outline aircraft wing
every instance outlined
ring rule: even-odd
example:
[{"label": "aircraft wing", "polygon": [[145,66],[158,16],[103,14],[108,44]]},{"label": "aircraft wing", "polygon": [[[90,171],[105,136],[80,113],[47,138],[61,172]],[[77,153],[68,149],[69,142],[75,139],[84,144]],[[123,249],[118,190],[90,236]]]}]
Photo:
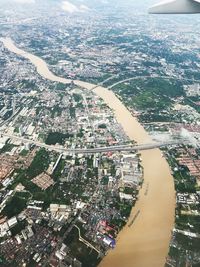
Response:
[{"label": "aircraft wing", "polygon": [[149,13],[152,14],[189,14],[200,13],[200,0],[173,0],[169,1],[166,1],[159,4],[155,5],[149,9]]}]

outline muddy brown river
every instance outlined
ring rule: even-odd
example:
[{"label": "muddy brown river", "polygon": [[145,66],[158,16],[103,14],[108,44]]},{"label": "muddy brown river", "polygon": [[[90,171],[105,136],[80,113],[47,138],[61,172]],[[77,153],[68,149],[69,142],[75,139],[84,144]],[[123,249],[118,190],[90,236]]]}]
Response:
[{"label": "muddy brown river", "polygon": [[[139,198],[132,210],[131,215],[127,224],[119,234],[117,240],[117,245],[115,249],[110,251],[100,264],[100,267],[163,267],[168,253],[170,240],[174,222],[175,204],[175,194],[173,178],[170,173],[170,169],[167,162],[158,148],[153,150],[141,151],[142,166],[144,167],[144,184],[139,194]],[[94,92],[106,102],[109,107],[113,110],[117,120],[123,127],[130,139],[136,141],[140,144],[144,143],[153,142],[148,134],[136,118],[132,116],[128,110],[113,92],[101,86],[96,87],[92,84],[76,80],[75,84],[89,90],[94,89]],[[50,80],[68,84],[71,80],[56,76],[50,71],[46,62],[40,58],[22,50],[16,47],[13,41],[9,38],[2,38],[1,40],[6,48],[10,51],[19,55],[29,60],[36,68],[38,73],[45,78]]]}]

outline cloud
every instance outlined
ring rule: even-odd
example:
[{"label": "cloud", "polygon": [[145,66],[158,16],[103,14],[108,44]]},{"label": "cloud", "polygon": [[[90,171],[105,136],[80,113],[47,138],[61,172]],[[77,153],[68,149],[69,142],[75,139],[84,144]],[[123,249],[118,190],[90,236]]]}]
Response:
[{"label": "cloud", "polygon": [[61,6],[63,10],[68,12],[71,13],[78,12],[79,11],[78,7],[71,3],[67,1],[63,1],[65,2],[62,2],[62,6]]},{"label": "cloud", "polygon": [[34,4],[35,2],[35,0],[14,0],[14,2],[22,4]]},{"label": "cloud", "polygon": [[68,1],[63,1],[61,5],[61,7],[63,10],[68,12],[72,14],[72,13],[77,12],[85,12],[90,10],[87,6],[82,4],[83,5],[77,6],[73,4]]},{"label": "cloud", "polygon": [[85,11],[89,11],[90,9],[85,5],[80,5],[79,9],[80,7],[80,10]]},{"label": "cloud", "polygon": [[193,145],[194,147],[198,148],[198,139],[196,139],[194,133],[188,131],[187,129],[183,128],[182,127],[180,134],[181,137],[185,140],[184,143]]}]

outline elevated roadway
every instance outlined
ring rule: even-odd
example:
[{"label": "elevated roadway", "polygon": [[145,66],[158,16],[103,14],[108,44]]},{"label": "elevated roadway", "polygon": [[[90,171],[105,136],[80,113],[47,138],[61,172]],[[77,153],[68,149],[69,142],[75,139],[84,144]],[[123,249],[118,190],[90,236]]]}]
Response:
[{"label": "elevated roadway", "polygon": [[92,154],[101,153],[116,152],[120,151],[129,152],[144,150],[148,150],[158,148],[165,147],[173,145],[177,145],[181,144],[187,140],[179,140],[164,142],[156,142],[144,144],[132,145],[120,145],[104,147],[84,148],[66,148],[62,146],[48,145],[47,144],[36,141],[22,137],[2,133],[1,136],[4,136],[16,141],[21,141],[19,142],[33,144],[39,147],[44,148],[51,151],[55,151],[59,153],[66,154]]},{"label": "elevated roadway", "polygon": [[[119,81],[107,87],[109,89],[111,89],[117,86],[118,85],[123,84],[123,83],[135,80],[144,79],[151,79],[160,78],[166,80],[175,80],[188,82],[192,82],[195,83],[193,82],[199,83],[200,81],[200,80],[190,79],[185,78],[181,77],[165,76],[157,75],[154,75],[150,76],[137,76],[129,78],[122,80]],[[104,84],[106,81],[105,79]]]}]

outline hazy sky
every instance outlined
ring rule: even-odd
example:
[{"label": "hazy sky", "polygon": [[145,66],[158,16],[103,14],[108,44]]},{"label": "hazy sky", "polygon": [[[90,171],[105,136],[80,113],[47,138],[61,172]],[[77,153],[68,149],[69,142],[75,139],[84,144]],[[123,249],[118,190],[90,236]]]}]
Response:
[{"label": "hazy sky", "polygon": [[65,0],[41,0],[0,0],[0,5],[4,3],[12,3],[21,5],[36,4],[42,4],[42,3],[47,1],[50,3],[52,3],[57,4],[66,2],[67,3],[72,6],[86,5],[95,6],[95,5],[100,3],[106,5],[110,4],[114,5],[124,4],[124,3],[129,4],[133,6],[136,5],[145,6],[149,6],[155,3],[159,2],[159,0],[117,0]]},{"label": "hazy sky", "polygon": [[[0,14],[3,14],[3,11],[10,11],[5,15],[13,14],[11,15],[13,16],[15,12],[25,18],[29,18],[31,16],[37,16],[41,12],[36,12],[40,10],[48,12],[48,8],[51,13],[58,12],[64,12],[68,15],[75,14],[83,14],[89,12],[95,11],[100,12],[108,6],[112,8],[113,6],[113,11],[121,10],[120,7],[125,7],[129,14],[129,16],[133,16],[136,14],[148,15],[148,8],[157,3],[161,2],[163,0],[0,0]],[[169,17],[167,17],[171,20],[175,20],[182,21],[185,25],[189,22],[193,25],[195,20],[199,26],[200,22],[200,15],[179,15],[177,16],[173,15]],[[162,15],[155,16],[154,14],[154,20],[158,21],[162,21],[162,18],[167,18],[166,16],[160,16]],[[150,18],[153,17],[151,14]]]},{"label": "hazy sky", "polygon": [[26,14],[26,10],[29,11],[33,9],[37,12],[37,8],[44,8],[48,9],[49,8],[57,10],[64,11],[69,14],[76,13],[82,13],[91,11],[96,10],[100,7],[106,8],[107,6],[115,8],[119,8],[121,6],[126,6],[130,7],[128,11],[133,11],[133,13],[139,10],[147,14],[148,12],[148,8],[154,3],[159,0],[0,0],[0,11],[10,10]]}]

